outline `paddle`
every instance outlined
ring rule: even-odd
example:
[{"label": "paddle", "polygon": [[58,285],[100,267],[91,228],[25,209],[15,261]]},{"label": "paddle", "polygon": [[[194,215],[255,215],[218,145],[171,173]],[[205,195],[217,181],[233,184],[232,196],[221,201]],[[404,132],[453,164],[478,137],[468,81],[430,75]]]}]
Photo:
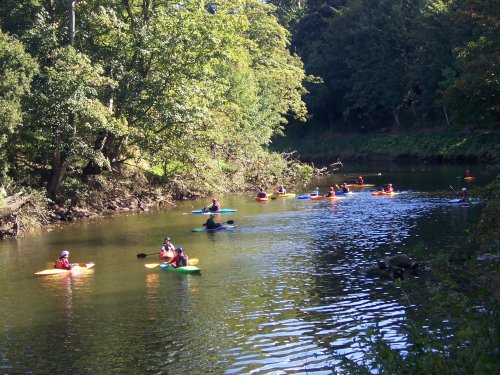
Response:
[{"label": "paddle", "polygon": [[[190,258],[188,261],[189,265],[193,266],[198,264],[199,263],[199,259],[197,258]],[[154,268],[160,265],[160,263],[149,263],[144,265],[146,266],[144,267],[149,268]]]},{"label": "paddle", "polygon": [[457,195],[458,196],[460,197],[460,195],[451,185],[449,186]]},{"label": "paddle", "polygon": [[147,254],[145,253],[141,253],[137,254],[138,259],[139,258],[143,258],[150,255],[157,255],[161,253],[158,252],[156,253],[151,253]]}]

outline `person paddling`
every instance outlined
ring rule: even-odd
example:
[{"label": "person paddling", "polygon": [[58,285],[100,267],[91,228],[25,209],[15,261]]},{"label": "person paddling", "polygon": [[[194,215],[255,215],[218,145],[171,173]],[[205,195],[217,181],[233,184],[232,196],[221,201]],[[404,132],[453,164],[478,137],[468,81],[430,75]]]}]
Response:
[{"label": "person paddling", "polygon": [[364,185],[364,181],[362,176],[359,176],[357,179],[356,183],[359,185]]},{"label": "person paddling", "polygon": [[394,190],[392,184],[393,183],[389,183],[386,187],[384,191],[387,193],[392,193]]},{"label": "person paddling", "polygon": [[214,217],[215,219],[215,215],[214,214],[210,214],[209,218],[207,220],[203,225],[204,226],[208,229],[215,229],[219,228],[223,224],[215,222]]},{"label": "person paddling", "polygon": [[466,200],[468,197],[468,192],[466,188],[462,188],[461,192],[460,193],[460,197],[462,200]]},{"label": "person paddling", "polygon": [[159,256],[162,259],[167,261],[172,259],[175,255],[175,247],[173,243],[171,241],[170,237],[165,237],[163,244],[162,244]]},{"label": "person paddling", "polygon": [[345,195],[345,193],[349,193],[349,190],[350,192],[348,185],[347,187],[347,183],[344,182],[342,185],[342,191]]},{"label": "person paddling", "polygon": [[258,191],[257,196],[259,198],[266,198],[268,197],[267,194],[261,186],[259,189],[259,193]]},{"label": "person paddling", "polygon": [[312,191],[310,193],[311,196],[319,196],[319,187],[314,187],[316,188]]},{"label": "person paddling", "polygon": [[212,204],[208,206],[203,209],[204,211],[208,211],[215,212],[221,210],[221,206],[217,198],[213,197],[212,198]]},{"label": "person paddling", "polygon": [[331,197],[335,195],[335,192],[333,186],[332,186],[328,188],[330,189],[329,190],[328,193],[324,196],[327,197]]},{"label": "person paddling", "polygon": [[68,259],[69,255],[69,251],[65,250],[63,250],[60,255],[60,256],[54,263],[54,268],[58,269],[62,269],[71,270],[75,264],[70,264]]},{"label": "person paddling", "polygon": [[286,194],[286,188],[285,190],[284,185],[281,185],[277,190],[278,194]]},{"label": "person paddling", "polygon": [[177,253],[174,257],[174,258],[167,262],[165,263],[170,264],[175,268],[188,266],[187,265],[189,264],[189,259],[187,255],[185,253],[183,248],[179,247],[176,251]]}]

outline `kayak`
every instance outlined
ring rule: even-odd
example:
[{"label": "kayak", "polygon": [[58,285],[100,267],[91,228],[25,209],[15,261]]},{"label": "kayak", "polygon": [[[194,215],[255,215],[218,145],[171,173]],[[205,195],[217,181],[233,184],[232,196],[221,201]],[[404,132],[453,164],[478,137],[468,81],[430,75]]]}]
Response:
[{"label": "kayak", "polygon": [[288,198],[292,198],[296,197],[296,194],[294,193],[278,194],[273,194],[275,193],[271,194],[271,197],[275,197]]},{"label": "kayak", "polygon": [[475,179],[475,177],[471,176],[467,177],[462,178],[466,181],[471,181]]},{"label": "kayak", "polygon": [[255,200],[259,202],[265,202],[269,201],[269,197],[256,197]]},{"label": "kayak", "polygon": [[195,266],[187,266],[175,268],[170,264],[161,264],[160,267],[162,270],[180,273],[186,273],[184,274],[191,273],[200,273],[201,269]]},{"label": "kayak", "polygon": [[321,200],[328,199],[332,200],[341,199],[345,199],[345,197],[341,196],[328,196],[330,197],[323,196],[319,195],[321,196],[311,196],[310,199],[313,200]]},{"label": "kayak", "polygon": [[354,194],[354,193],[350,191],[346,193],[345,193],[342,191],[335,191],[335,195],[337,196],[341,196]]},{"label": "kayak", "polygon": [[56,275],[65,274],[75,274],[86,271],[94,267],[96,265],[93,263],[89,263],[84,266],[78,266],[80,265],[75,266],[70,270],[62,269],[58,269],[54,268],[36,272],[35,275],[40,276]]},{"label": "kayak", "polygon": [[363,185],[357,184],[347,184],[347,187],[351,189],[356,188],[360,188],[358,189],[365,188],[372,188],[376,186],[373,184],[361,184]]},{"label": "kayak", "polygon": [[227,213],[236,212],[236,209],[223,209],[215,211],[205,210],[199,209],[201,210],[196,210],[190,211],[194,214],[210,214]]},{"label": "kayak", "polygon": [[190,231],[195,232],[215,232],[228,229],[228,230],[233,229],[237,227],[237,225],[224,224],[224,225],[219,226],[218,228],[212,229],[208,229],[204,227],[202,228],[195,228]]},{"label": "kayak", "polygon": [[372,192],[371,195],[374,196],[394,196],[400,193],[394,192],[390,192],[390,193],[382,191],[378,191],[376,192]]},{"label": "kayak", "polygon": [[459,203],[465,203],[466,201],[466,200],[459,198],[455,199],[453,199],[448,201],[448,203],[454,203],[452,204]]},{"label": "kayak", "polygon": [[311,196],[308,194],[304,195],[297,196],[297,199],[309,199]]}]

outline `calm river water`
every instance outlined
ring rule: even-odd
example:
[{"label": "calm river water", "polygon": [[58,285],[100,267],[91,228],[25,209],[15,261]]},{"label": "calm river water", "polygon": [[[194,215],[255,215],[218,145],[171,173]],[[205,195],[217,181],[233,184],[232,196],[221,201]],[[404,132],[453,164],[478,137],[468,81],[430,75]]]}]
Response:
[{"label": "calm river water", "polygon": [[[235,230],[215,233],[192,233],[189,229],[201,226],[207,216],[190,214],[191,210],[207,204],[208,200],[182,202],[172,209],[146,213],[123,214],[56,227],[40,235],[0,242],[0,373],[75,374],[327,374],[344,371],[346,361],[369,364],[366,354],[370,340],[363,340],[370,328],[378,328],[392,348],[411,350],[411,343],[402,328],[409,323],[409,310],[420,311],[421,326],[435,325],[441,333],[452,328],[428,315],[418,302],[408,300],[401,289],[420,288],[425,295],[425,284],[414,277],[399,284],[392,281],[369,278],[360,271],[375,264],[380,258],[400,253],[409,253],[418,245],[435,254],[445,247],[459,249],[467,245],[465,229],[476,220],[482,206],[477,202],[457,206],[448,202],[453,196],[450,185],[457,189],[463,186],[456,176],[462,175],[467,166],[361,166],[310,182],[326,192],[329,185],[350,180],[362,173],[366,183],[383,184],[391,181],[400,194],[394,198],[372,197],[367,190],[335,202],[286,199],[257,203],[250,194],[219,197],[224,207],[238,209],[236,213],[223,215],[222,220],[234,220],[238,226]],[[144,267],[145,263],[157,262],[156,254],[141,260],[136,254],[158,252],[162,239],[167,235],[190,255],[200,259],[201,275],[181,275]],[[62,249],[69,249],[71,262],[96,262],[94,270],[78,275],[35,277],[34,272],[46,268],[46,263],[54,260]],[[484,185],[492,176],[481,175],[479,166],[472,166],[477,185]]]}]

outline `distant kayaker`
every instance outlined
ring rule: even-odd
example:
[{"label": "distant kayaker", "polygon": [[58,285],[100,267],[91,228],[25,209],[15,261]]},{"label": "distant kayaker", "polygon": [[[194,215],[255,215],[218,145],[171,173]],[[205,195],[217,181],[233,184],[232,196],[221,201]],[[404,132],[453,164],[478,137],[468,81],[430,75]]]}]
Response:
[{"label": "distant kayaker", "polygon": [[221,206],[217,199],[218,198],[212,197],[212,204],[207,207],[204,207],[203,210],[206,211],[211,211],[213,212],[221,210]]},{"label": "distant kayaker", "polygon": [[69,255],[69,253],[67,250],[63,250],[60,255],[60,257],[56,260],[54,264],[54,268],[59,269],[63,269],[70,270],[73,268],[74,264],[70,264],[68,259]]},{"label": "distant kayaker", "polygon": [[466,188],[462,188],[461,192],[460,193],[460,197],[462,200],[466,200],[468,197],[468,192]]},{"label": "distant kayaker", "polygon": [[350,191],[347,185],[348,184],[344,182],[342,186],[342,192],[344,193],[348,193]]},{"label": "distant kayaker", "polygon": [[215,215],[213,214],[211,214],[207,220],[203,225],[204,226],[208,229],[216,229],[223,225],[220,223],[215,222],[214,217],[215,219]]},{"label": "distant kayaker", "polygon": [[163,244],[162,244],[159,256],[162,259],[167,261],[172,259],[175,255],[175,249],[176,249],[174,245],[169,237],[165,237]]},{"label": "distant kayaker", "polygon": [[284,185],[280,185],[277,190],[278,194],[286,194],[286,188],[285,190]]},{"label": "distant kayaker", "polygon": [[328,192],[325,196],[326,197],[331,197],[335,195],[335,192],[333,187],[331,187],[333,186],[329,187],[329,191]]},{"label": "distant kayaker", "polygon": [[471,173],[469,169],[468,168],[465,172],[465,173],[464,177],[469,178],[471,177]]},{"label": "distant kayaker", "polygon": [[166,263],[170,264],[175,268],[187,266],[189,264],[189,260],[182,247],[180,247],[176,250],[177,254],[174,256],[175,257]]},{"label": "distant kayaker", "polygon": [[388,183],[384,191],[387,193],[392,193],[394,190],[392,184],[393,183],[389,183],[389,185]]},{"label": "distant kayaker", "polygon": [[259,189],[259,193],[258,191],[257,196],[259,198],[267,198],[267,194],[261,186]]},{"label": "distant kayaker", "polygon": [[316,188],[312,191],[310,193],[311,196],[318,196],[319,194],[319,187],[314,187]]},{"label": "distant kayaker", "polygon": [[359,185],[364,185],[364,181],[362,176],[359,176],[357,179],[356,183]]}]

